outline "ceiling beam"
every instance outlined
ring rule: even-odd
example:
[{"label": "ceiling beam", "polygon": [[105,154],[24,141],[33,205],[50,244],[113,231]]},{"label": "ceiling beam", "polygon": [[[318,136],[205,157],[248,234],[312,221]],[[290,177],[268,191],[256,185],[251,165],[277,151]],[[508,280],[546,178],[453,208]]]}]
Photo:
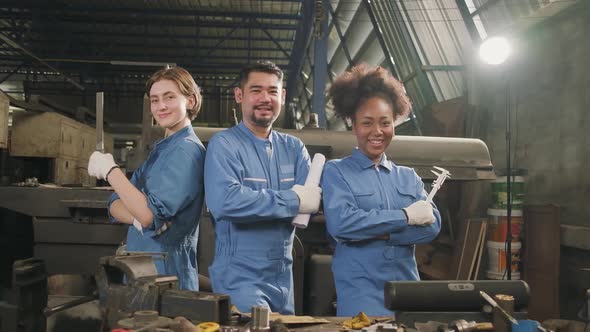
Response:
[{"label": "ceiling beam", "polygon": [[[89,35],[104,36],[106,40],[113,37],[132,38],[146,38],[146,32],[112,31],[103,31],[101,32],[89,29],[87,30],[78,30],[74,31],[68,30],[67,32],[71,34],[80,35],[88,37]],[[189,40],[193,40],[197,39],[204,40],[218,40],[221,38],[217,35],[206,35],[169,33],[165,33],[149,32],[149,39],[166,39]],[[64,39],[59,34],[67,31],[54,26],[48,26],[43,28],[43,32],[47,34],[41,38],[46,41],[54,41]],[[225,38],[228,40],[247,41],[269,41],[268,37],[255,37],[249,38],[246,36],[238,36],[234,35]],[[0,33],[22,33],[30,31],[27,27],[20,26],[22,27],[0,27]],[[293,42],[295,38],[275,38],[273,39],[278,42]],[[29,38],[27,41],[35,42],[35,39]]]},{"label": "ceiling beam", "polygon": [[60,72],[60,71],[41,59],[27,49],[20,45],[16,42],[4,35],[0,33],[0,39],[4,41],[7,44],[11,46],[15,49],[34,59],[48,68],[52,71],[55,72],[64,78],[68,82],[73,85],[80,90],[84,90],[84,87],[66,75]]},{"label": "ceiling beam", "polygon": [[[28,10],[31,11],[35,10],[53,12],[48,14],[76,13],[83,14],[91,13],[95,14],[124,15],[128,17],[132,15],[137,17],[142,16],[149,18],[160,16],[177,16],[188,17],[197,16],[201,18],[250,18],[267,19],[290,20],[301,20],[300,14],[264,12],[258,12],[254,11],[248,12],[240,12],[228,10],[213,10],[193,9],[181,8],[183,9],[161,8],[111,6],[107,7],[93,4],[73,5],[61,5],[54,1],[38,1],[34,3],[30,1],[3,1],[0,8]],[[25,11],[21,12],[26,15]]]},{"label": "ceiling beam", "polygon": [[[107,25],[111,30],[113,25],[121,25],[125,26],[134,25],[138,25],[154,27],[183,27],[216,28],[233,28],[237,22],[232,20],[228,21],[216,21],[202,20],[196,21],[194,16],[187,16],[185,20],[173,20],[163,17],[146,17],[130,16],[110,17],[104,16],[98,17],[90,14],[82,15],[70,15],[69,13],[57,15],[52,17],[52,24],[63,23],[81,24],[90,26],[94,25],[93,29],[102,28],[97,25]],[[294,30],[298,27],[299,23],[269,23],[265,22],[260,25],[251,23],[247,24],[244,28],[259,30],[265,29],[286,30]],[[14,19],[15,13],[0,13],[0,19]]]}]

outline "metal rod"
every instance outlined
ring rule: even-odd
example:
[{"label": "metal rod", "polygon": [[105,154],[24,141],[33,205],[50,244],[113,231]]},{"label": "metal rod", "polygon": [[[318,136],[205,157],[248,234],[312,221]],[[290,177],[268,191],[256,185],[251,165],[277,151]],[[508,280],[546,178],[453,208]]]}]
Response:
[{"label": "metal rod", "polygon": [[512,241],[511,220],[512,204],[511,181],[512,174],[511,167],[511,122],[510,87],[509,75],[507,72],[506,81],[506,134],[507,156],[507,215],[506,224],[507,230],[506,249],[507,280],[511,280],[512,260],[512,247],[511,245]]},{"label": "metal rod", "polygon": [[467,5],[464,0],[455,0],[455,1],[469,33],[472,41],[477,44],[477,43],[481,42],[481,38],[474,22],[473,16],[471,14]]},{"label": "metal rod", "polygon": [[53,307],[50,308],[48,307],[44,309],[43,313],[45,317],[48,317],[58,312],[86,303],[90,302],[98,298],[97,294],[93,294],[91,295],[79,298],[63,304]]},{"label": "metal rod", "polygon": [[96,95],[96,151],[104,152],[104,132],[103,128],[104,120],[103,121],[104,115],[104,92],[97,92]]},{"label": "metal rod", "polygon": [[340,45],[348,61],[349,65],[349,67],[354,65],[355,64],[350,53],[346,40],[346,38],[343,33],[340,27],[340,25],[336,14],[330,2],[328,2],[327,5],[328,8],[332,18],[332,24],[335,28],[339,37],[340,41]]}]

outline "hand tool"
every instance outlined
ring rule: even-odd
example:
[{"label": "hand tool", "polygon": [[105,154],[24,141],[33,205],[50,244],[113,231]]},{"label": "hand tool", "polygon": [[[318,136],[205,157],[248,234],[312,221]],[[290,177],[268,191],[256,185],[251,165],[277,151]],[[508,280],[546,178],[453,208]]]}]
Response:
[{"label": "hand tool", "polygon": [[496,301],[491,298],[488,294],[483,291],[480,291],[480,295],[493,307],[498,309],[505,317],[507,319],[512,323],[516,325],[518,325],[518,321],[515,319],[508,313],[502,308],[498,305]]},{"label": "hand tool", "polygon": [[430,171],[437,176],[432,185],[433,187],[427,198],[428,203],[429,202],[433,202],[432,201],[436,193],[441,187],[444,182],[448,177],[449,179],[451,175],[449,171],[443,168],[437,166],[433,166],[434,168],[440,172],[441,173],[438,173],[433,170]]}]

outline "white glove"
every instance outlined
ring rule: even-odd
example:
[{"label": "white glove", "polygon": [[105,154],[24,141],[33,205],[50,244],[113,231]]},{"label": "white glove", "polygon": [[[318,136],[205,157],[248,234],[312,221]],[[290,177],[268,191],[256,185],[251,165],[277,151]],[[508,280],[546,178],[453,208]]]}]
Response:
[{"label": "white glove", "polygon": [[422,200],[418,201],[403,209],[407,216],[409,225],[425,226],[434,223],[435,219],[432,206],[429,202]]},{"label": "white glove", "polygon": [[114,159],[112,155],[108,153],[102,153],[98,151],[94,151],[90,157],[87,170],[89,175],[97,178],[106,180],[106,177],[109,171],[118,166],[114,161]]},{"label": "white glove", "polygon": [[299,199],[300,203],[298,212],[302,214],[311,214],[316,213],[319,209],[320,202],[321,198],[321,188],[317,186],[310,186],[294,185],[292,189],[297,195]]}]

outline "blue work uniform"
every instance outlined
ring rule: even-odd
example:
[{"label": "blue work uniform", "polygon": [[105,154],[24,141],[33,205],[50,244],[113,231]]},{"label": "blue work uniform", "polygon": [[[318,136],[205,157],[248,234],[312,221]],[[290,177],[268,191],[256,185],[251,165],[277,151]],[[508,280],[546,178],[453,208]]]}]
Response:
[{"label": "blue work uniform", "polygon": [[214,292],[230,295],[232,303],[242,312],[249,312],[252,305],[266,305],[274,312],[294,314],[294,301],[292,267],[292,244],[294,236],[294,228],[291,223],[298,212],[299,202],[297,195],[291,188],[296,184],[304,184],[310,167],[309,155],[304,145],[298,138],[272,130],[268,139],[259,139],[242,123],[217,134],[209,141],[205,169],[206,202],[214,220],[216,236],[216,248],[215,257],[209,271]]},{"label": "blue work uniform", "polygon": [[[132,174],[131,183],[146,196],[148,205],[154,216],[151,226],[143,229],[143,235],[134,227],[129,227],[127,235],[127,251],[162,252],[166,256],[154,255],[154,261],[159,274],[178,276],[180,289],[198,290],[197,246],[200,215],[204,198],[204,187],[203,178],[205,154],[205,148],[194,132],[192,126],[186,126],[156,144],[145,162]],[[120,197],[114,192],[109,201],[109,206]]]},{"label": "blue work uniform", "polygon": [[434,213],[436,222],[427,226],[418,226],[408,225],[406,216],[402,209],[417,201],[426,199],[423,182],[413,169],[396,165],[384,156],[378,166],[356,148],[351,156],[338,160],[331,160],[325,166],[322,177],[323,207],[329,233],[337,242],[332,264],[337,294],[337,316],[353,316],[362,311],[371,316],[389,316],[394,313],[384,308],[384,286],[386,281],[403,280],[419,280],[415,255],[415,244],[431,242],[440,231],[440,214],[435,208]]}]

